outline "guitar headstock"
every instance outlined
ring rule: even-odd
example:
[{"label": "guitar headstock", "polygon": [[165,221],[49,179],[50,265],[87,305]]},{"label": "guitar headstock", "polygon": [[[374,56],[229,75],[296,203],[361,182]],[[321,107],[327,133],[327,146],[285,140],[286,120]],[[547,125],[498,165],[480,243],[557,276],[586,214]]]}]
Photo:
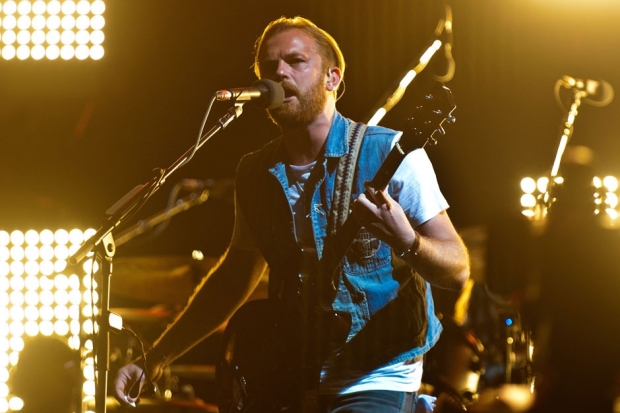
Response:
[{"label": "guitar headstock", "polygon": [[427,94],[424,98],[424,103],[416,108],[412,117],[407,120],[403,134],[398,143],[403,151],[410,152],[416,149],[422,148],[427,144],[436,145],[437,141],[436,135],[439,134],[443,135],[445,132],[442,126],[443,122],[454,123],[455,119],[452,113],[456,107],[453,100],[452,91],[440,82],[437,82],[431,93]]}]

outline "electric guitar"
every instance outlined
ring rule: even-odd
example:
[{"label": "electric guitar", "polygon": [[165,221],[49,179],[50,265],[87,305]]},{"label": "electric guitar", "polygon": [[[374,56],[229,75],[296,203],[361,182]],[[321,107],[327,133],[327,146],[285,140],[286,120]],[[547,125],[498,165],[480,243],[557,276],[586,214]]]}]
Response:
[{"label": "electric guitar", "polygon": [[[223,335],[216,365],[216,388],[220,413],[307,413],[312,410],[317,393],[321,366],[330,353],[336,351],[346,342],[351,324],[350,314],[332,311],[305,311],[306,306],[295,306],[278,299],[269,298],[247,302],[230,319]],[[388,155],[370,183],[371,188],[381,189],[385,188],[407,154],[428,144],[437,144],[436,133],[444,134],[442,126],[444,121],[451,123],[455,121],[451,114],[455,107],[451,91],[439,82],[431,93],[425,96],[424,103],[416,108],[413,115],[406,123],[403,134]],[[361,227],[349,216],[336,234],[324,247],[323,256],[319,264],[320,276],[315,278],[319,293],[332,302],[336,295],[340,274],[340,267],[346,252]]]}]

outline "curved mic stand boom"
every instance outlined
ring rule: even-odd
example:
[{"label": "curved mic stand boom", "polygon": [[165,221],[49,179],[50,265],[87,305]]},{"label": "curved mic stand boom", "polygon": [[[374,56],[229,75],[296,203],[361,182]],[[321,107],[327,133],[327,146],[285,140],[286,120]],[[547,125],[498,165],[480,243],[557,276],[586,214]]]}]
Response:
[{"label": "curved mic stand boom", "polygon": [[[554,92],[556,100],[561,107],[567,111],[560,128],[560,137],[554,162],[550,172],[549,183],[549,187],[555,185],[555,179],[558,175],[563,155],[574,131],[574,123],[577,117],[579,108],[583,102],[598,107],[602,107],[607,105],[613,100],[614,94],[613,88],[608,82],[601,80],[599,81],[575,79],[569,76],[564,76],[557,81],[554,88]],[[572,91],[572,100],[570,105],[567,109],[561,102],[559,92],[562,86]],[[544,207],[548,208],[553,201],[552,197],[546,197],[542,199]],[[598,100],[593,97],[597,96]]]},{"label": "curved mic stand boom", "polygon": [[587,94],[583,91],[575,89],[573,95],[573,100],[564,120],[561,129],[561,135],[558,146],[555,159],[550,174],[550,184],[558,176],[561,160],[567,145],[574,131],[574,123],[578,114],[578,110],[582,102],[582,100]]},{"label": "curved mic stand boom", "polygon": [[[80,263],[89,253],[95,252],[95,259],[101,260],[101,302],[100,315],[97,321],[98,325],[98,333],[96,343],[96,366],[97,378],[95,394],[95,408],[97,413],[106,413],[107,384],[109,367],[109,334],[111,327],[120,332],[117,322],[110,323],[111,319],[120,320],[120,318],[110,312],[110,280],[112,273],[112,258],[115,252],[115,246],[111,232],[145,204],[148,199],[160,188],[168,177],[178,169],[189,161],[195,152],[199,149],[215,134],[228,126],[231,122],[242,114],[242,107],[245,102],[236,102],[234,106],[228,110],[226,114],[219,119],[214,127],[206,133],[174,163],[150,181],[142,185],[138,185],[119,200],[105,213],[109,216],[93,236],[84,242],[80,248],[69,258],[69,262],[73,265]],[[120,323],[122,329],[122,319]]]}]

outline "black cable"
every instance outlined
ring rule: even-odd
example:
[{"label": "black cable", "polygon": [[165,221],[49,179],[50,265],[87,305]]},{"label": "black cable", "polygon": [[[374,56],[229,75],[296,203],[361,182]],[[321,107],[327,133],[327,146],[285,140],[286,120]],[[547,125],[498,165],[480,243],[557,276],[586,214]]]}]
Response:
[{"label": "black cable", "polygon": [[[141,374],[138,380],[134,382],[129,390],[129,395],[133,398],[137,397],[139,394],[144,393],[150,396],[155,395],[156,389],[156,384],[151,380],[152,375],[148,370],[146,353],[143,341],[139,337],[133,330],[124,326],[122,330],[123,331],[132,335],[136,339],[140,346],[141,357],[143,362],[143,369]],[[145,377],[149,386],[144,388],[140,392],[140,384]],[[138,391],[134,388],[138,385]]]}]

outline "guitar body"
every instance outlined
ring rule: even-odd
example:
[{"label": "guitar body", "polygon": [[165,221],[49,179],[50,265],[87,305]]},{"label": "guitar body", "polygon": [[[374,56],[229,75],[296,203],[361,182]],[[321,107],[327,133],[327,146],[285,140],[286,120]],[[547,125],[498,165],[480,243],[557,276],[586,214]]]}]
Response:
[{"label": "guitar body", "polygon": [[303,337],[299,314],[284,306],[280,300],[262,299],[248,302],[241,307],[229,321],[222,339],[216,367],[216,378],[219,413],[245,412],[250,413],[299,412],[304,387],[303,360]]}]

